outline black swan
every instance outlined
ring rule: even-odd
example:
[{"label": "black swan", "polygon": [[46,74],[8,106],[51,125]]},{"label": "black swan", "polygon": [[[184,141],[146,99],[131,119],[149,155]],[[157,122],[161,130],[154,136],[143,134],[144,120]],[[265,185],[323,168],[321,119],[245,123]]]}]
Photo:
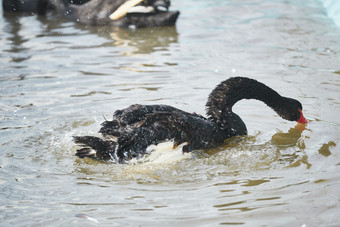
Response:
[{"label": "black swan", "polygon": [[121,27],[125,28],[130,27],[134,28],[162,26],[174,26],[180,13],[179,11],[170,11],[169,9],[171,4],[170,0],[86,0],[3,0],[3,8],[4,12],[15,13],[34,13],[42,15],[46,14],[49,10],[55,10],[61,15],[76,22],[89,25],[106,25],[114,27]]},{"label": "black swan", "polygon": [[300,102],[294,99],[281,96],[275,91],[264,84],[252,79],[244,77],[232,77],[220,83],[211,93],[206,104],[207,118],[195,113],[189,113],[167,105],[132,105],[125,109],[118,110],[114,113],[112,121],[104,121],[99,132],[104,136],[102,138],[91,136],[75,136],[74,141],[83,147],[77,150],[76,156],[81,158],[88,157],[99,160],[123,163],[133,158],[139,158],[150,152],[147,148],[151,145],[156,145],[162,142],[174,140],[174,147],[184,143],[183,152],[189,152],[194,150],[211,148],[223,142],[228,138],[239,135],[247,135],[247,129],[244,123],[240,117],[232,111],[233,105],[240,100],[245,99],[256,99],[262,101],[274,110],[280,116],[284,119],[304,124],[307,122],[302,113],[302,106]]}]

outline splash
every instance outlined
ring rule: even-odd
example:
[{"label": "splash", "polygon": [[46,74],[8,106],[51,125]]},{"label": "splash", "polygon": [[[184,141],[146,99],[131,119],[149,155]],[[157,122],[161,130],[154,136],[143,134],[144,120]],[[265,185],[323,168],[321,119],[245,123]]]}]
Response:
[{"label": "splash", "polygon": [[152,145],[147,148],[147,152],[151,154],[147,156],[140,159],[134,159],[129,162],[131,164],[139,164],[146,165],[161,164],[159,165],[166,164],[172,164],[179,161],[190,158],[192,154],[188,153],[183,153],[182,148],[187,144],[185,143],[181,144],[175,148],[174,147],[174,142],[172,141],[166,141],[168,142],[164,142],[157,145]]},{"label": "splash", "polygon": [[192,158],[192,153],[183,153],[182,149],[186,142],[174,148],[174,144],[173,141],[159,143],[157,146],[153,145],[147,148],[151,151],[151,154],[147,156],[140,159],[133,159],[128,162],[128,165],[124,165],[121,171],[121,176],[127,179],[133,179],[138,181],[149,182],[160,182],[165,180],[169,182],[177,181],[179,179],[184,180],[183,177],[179,177],[180,173],[183,172],[181,166],[188,164],[187,160]]},{"label": "splash", "polygon": [[[302,165],[310,166],[305,151],[304,138],[301,129],[292,128],[287,132],[276,132],[269,141],[267,134],[263,135],[260,133],[253,135],[234,137],[227,140],[224,144],[212,149],[204,151],[195,151],[188,153],[183,153],[182,149],[186,142],[174,148],[174,141],[163,142],[157,145],[148,146],[147,151],[150,154],[138,159],[133,159],[124,164],[115,164],[89,159],[79,159],[74,157],[75,145],[69,140],[70,135],[58,136],[58,147],[54,142],[52,145],[54,149],[60,150],[58,160],[58,165],[73,165],[69,162],[73,162],[74,171],[81,175],[99,180],[104,178],[110,181],[149,183],[158,183],[162,182],[173,183],[194,182],[203,181],[224,176],[237,175],[250,172],[289,167],[294,167]],[[64,148],[65,146],[73,147],[71,149]],[[60,161],[65,159],[70,161]]]}]

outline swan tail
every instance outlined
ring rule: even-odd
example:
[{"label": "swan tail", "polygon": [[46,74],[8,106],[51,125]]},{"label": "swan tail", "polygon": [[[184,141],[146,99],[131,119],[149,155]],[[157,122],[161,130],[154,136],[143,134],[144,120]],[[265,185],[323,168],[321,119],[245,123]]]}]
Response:
[{"label": "swan tail", "polygon": [[116,157],[115,152],[117,144],[114,140],[112,140],[108,139],[104,140],[100,138],[92,136],[74,136],[74,141],[83,148],[78,149],[75,155],[81,158],[86,158],[86,157],[98,160],[111,161],[116,161]]}]

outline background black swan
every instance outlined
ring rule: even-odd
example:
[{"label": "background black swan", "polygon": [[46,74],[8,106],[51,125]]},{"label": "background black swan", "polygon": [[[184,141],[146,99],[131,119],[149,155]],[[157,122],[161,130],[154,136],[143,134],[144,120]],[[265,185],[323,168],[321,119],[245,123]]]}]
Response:
[{"label": "background black swan", "polygon": [[189,152],[196,149],[204,149],[211,148],[222,142],[226,139],[238,135],[247,135],[247,129],[244,123],[240,117],[232,111],[233,105],[238,101],[244,99],[256,99],[262,101],[270,107],[284,119],[304,124],[307,122],[302,113],[302,106],[300,102],[294,99],[281,96],[275,91],[264,84],[252,79],[241,77],[234,77],[221,82],[209,95],[206,107],[208,118],[202,116],[195,113],[189,113],[167,105],[132,105],[127,108],[122,110],[118,110],[114,113],[112,121],[104,121],[99,132],[104,136],[101,138],[90,136],[78,136],[74,137],[75,142],[84,147],[76,151],[76,155],[81,158],[88,157],[95,159],[122,163],[136,157],[138,158],[150,152],[146,147],[166,141],[173,140],[175,146],[186,143],[183,147],[183,152]]},{"label": "background black swan", "polygon": [[100,1],[96,0],[2,0],[2,4],[4,12],[9,13],[24,13],[44,15],[49,11],[54,10],[60,14],[60,15],[79,23],[90,25],[108,25],[114,27],[122,27],[126,28],[130,27],[135,28],[161,26],[174,26],[180,13],[179,11],[170,11],[170,0],[104,0]]}]

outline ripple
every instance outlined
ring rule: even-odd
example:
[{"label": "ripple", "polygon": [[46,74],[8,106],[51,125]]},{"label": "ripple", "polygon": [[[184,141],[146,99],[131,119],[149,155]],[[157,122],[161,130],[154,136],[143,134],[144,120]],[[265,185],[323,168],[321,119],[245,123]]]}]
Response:
[{"label": "ripple", "polygon": [[101,91],[91,91],[93,92],[84,93],[86,94],[74,95],[70,95],[70,97],[81,97],[92,96],[97,94],[101,94],[110,95],[113,93]]}]

